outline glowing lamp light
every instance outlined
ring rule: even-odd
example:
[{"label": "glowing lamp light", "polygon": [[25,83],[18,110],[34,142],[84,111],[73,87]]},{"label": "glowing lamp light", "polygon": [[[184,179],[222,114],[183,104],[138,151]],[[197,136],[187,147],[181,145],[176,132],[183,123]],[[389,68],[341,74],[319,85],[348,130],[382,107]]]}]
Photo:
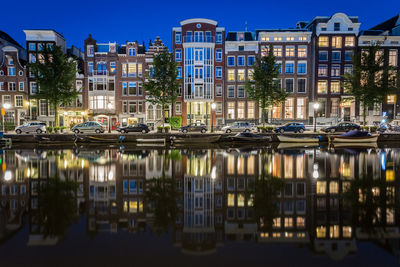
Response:
[{"label": "glowing lamp light", "polygon": [[319,103],[314,103],[313,106],[315,110],[318,110],[320,105]]},{"label": "glowing lamp light", "polygon": [[8,109],[12,106],[8,103],[4,103],[6,104],[3,104],[3,107],[6,109]]},{"label": "glowing lamp light", "polygon": [[107,109],[112,109],[113,106],[112,103],[108,103],[107,107],[109,108]]},{"label": "glowing lamp light", "polygon": [[114,172],[111,170],[110,169],[108,176],[108,180],[113,180],[114,176]]},{"label": "glowing lamp light", "polygon": [[314,170],[313,173],[313,177],[314,179],[318,179],[319,178],[319,174],[317,170]]},{"label": "glowing lamp light", "polygon": [[6,181],[10,181],[12,179],[12,175],[11,170],[10,172],[9,170],[5,172],[4,176],[4,180]]},{"label": "glowing lamp light", "polygon": [[213,104],[212,102],[211,107],[213,111],[216,107],[216,104],[214,103]]},{"label": "glowing lamp light", "polygon": [[216,178],[216,168],[214,165],[211,172],[211,177],[214,181]]}]

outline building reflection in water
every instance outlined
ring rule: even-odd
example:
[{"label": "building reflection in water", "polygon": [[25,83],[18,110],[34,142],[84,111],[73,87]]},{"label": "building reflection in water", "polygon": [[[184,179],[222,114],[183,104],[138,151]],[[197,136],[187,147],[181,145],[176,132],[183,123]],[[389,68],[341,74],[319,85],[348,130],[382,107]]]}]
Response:
[{"label": "building reflection in water", "polygon": [[[340,259],[351,253],[357,253],[357,240],[374,240],[375,244],[389,250],[397,259],[399,255],[399,176],[400,151],[396,149],[338,149],[333,151],[326,148],[277,150],[271,149],[198,149],[178,150],[100,149],[83,149],[76,150],[25,150],[9,149],[3,151],[0,175],[0,240],[11,238],[25,223],[29,223],[29,234],[28,245],[55,245],[66,235],[68,227],[81,215],[85,213],[87,234],[92,237],[102,232],[129,232],[152,231],[160,235],[172,232],[172,242],[185,253],[196,254],[214,253],[227,242],[258,242],[293,243],[306,245],[315,253],[323,253],[334,259]],[[55,177],[60,181],[73,181],[73,190],[64,190],[67,197],[70,192],[73,201],[59,207],[75,214],[63,217],[54,223],[64,225],[57,231],[47,232],[49,213],[42,219],[41,194],[47,193],[40,189]]]}]

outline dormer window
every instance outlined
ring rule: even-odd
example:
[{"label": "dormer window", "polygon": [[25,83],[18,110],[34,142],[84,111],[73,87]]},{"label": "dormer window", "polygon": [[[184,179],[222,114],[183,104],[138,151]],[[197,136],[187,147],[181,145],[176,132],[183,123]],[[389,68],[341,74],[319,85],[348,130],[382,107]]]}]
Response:
[{"label": "dormer window", "polygon": [[322,27],[321,30],[322,31],[326,31],[328,29],[326,27]]},{"label": "dormer window", "polygon": [[334,31],[340,31],[340,23],[334,23]]},{"label": "dormer window", "polygon": [[128,55],[131,56],[135,56],[136,55],[136,51],[135,48],[129,48],[128,51]]},{"label": "dormer window", "polygon": [[94,46],[92,45],[88,45],[87,48],[87,56],[89,57],[93,57],[94,55]]},{"label": "dormer window", "polygon": [[354,28],[350,27],[349,26],[348,31],[353,31],[353,29]]}]

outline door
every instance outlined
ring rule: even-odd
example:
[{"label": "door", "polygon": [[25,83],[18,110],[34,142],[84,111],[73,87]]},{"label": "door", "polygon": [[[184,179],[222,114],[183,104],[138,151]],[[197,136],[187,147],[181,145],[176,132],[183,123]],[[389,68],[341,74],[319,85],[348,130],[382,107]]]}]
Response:
[{"label": "door", "polygon": [[344,121],[350,121],[350,107],[345,107],[344,110],[344,118],[343,116]]}]

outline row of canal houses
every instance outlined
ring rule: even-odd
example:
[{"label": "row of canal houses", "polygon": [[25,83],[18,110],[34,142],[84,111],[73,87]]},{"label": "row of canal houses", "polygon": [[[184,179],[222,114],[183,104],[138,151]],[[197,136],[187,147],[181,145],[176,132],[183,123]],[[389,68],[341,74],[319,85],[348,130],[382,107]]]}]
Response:
[{"label": "row of canal houses", "polygon": [[[375,240],[375,244],[383,247],[399,259],[400,232],[399,201],[399,155],[394,151],[383,149],[361,151],[358,155],[339,149],[335,151],[326,150],[302,149],[290,154],[277,149],[247,151],[195,150],[188,152],[182,150],[178,158],[174,151],[156,150],[125,150],[113,149],[101,151],[83,150],[57,150],[53,152],[28,150],[5,150],[2,159],[2,167],[0,171],[0,241],[7,240],[20,231],[25,224],[29,224],[29,237],[26,245],[56,245],[63,234],[46,235],[46,225],[38,212],[41,208],[40,194],[44,194],[41,186],[57,175],[63,181],[75,181],[78,185],[72,197],[78,208],[77,215],[85,214],[87,235],[93,236],[124,231],[134,234],[149,231],[159,233],[160,222],[152,211],[156,203],[146,201],[145,194],[151,190],[149,181],[162,178],[166,181],[172,181],[171,202],[164,199],[162,205],[176,206],[174,220],[165,222],[166,229],[172,228],[172,242],[184,253],[199,255],[213,253],[227,242],[266,242],[299,244],[310,248],[312,252],[325,254],[334,259],[340,259],[357,251],[357,240]],[[276,199],[253,202],[252,195],[263,191],[262,176],[266,179],[271,175],[283,184],[275,191]],[[273,211],[268,205],[276,207],[276,214],[259,217],[263,210]],[[370,219],[367,214],[374,214]]]},{"label": "row of canal houses", "polygon": [[[227,31],[214,20],[206,19],[188,19],[180,22],[180,26],[172,27],[172,41],[169,50],[158,36],[147,45],[132,40],[121,44],[114,42],[98,42],[90,33],[83,43],[83,51],[74,46],[68,48],[64,36],[54,30],[24,30],[26,37],[26,49],[4,32],[0,32],[0,92],[2,104],[8,103],[12,106],[6,112],[5,119],[7,123],[16,125],[28,120],[40,120],[52,125],[54,120],[54,112],[46,101],[31,99],[38,89],[26,66],[27,62],[37,61],[42,45],[58,45],[77,61],[76,88],[81,92],[75,103],[61,107],[60,122],[66,126],[88,120],[96,120],[114,128],[119,124],[124,125],[141,122],[155,126],[160,124],[163,116],[181,116],[184,124],[196,122],[219,126],[236,121],[247,121],[259,123],[261,116],[258,103],[248,97],[244,85],[251,75],[255,59],[265,55],[271,45],[281,69],[280,79],[281,85],[290,95],[285,102],[272,108],[269,120],[274,123],[288,121],[311,122],[318,116],[318,122],[328,124],[340,121],[359,121],[360,108],[342,86],[344,73],[352,71],[352,56],[355,51],[379,41],[382,48],[380,52],[385,58],[384,64],[399,68],[400,46],[400,15],[395,16],[367,30],[362,30],[359,18],[340,13],[329,16],[318,16],[309,21],[299,21],[291,29],[259,29],[252,31]],[[174,55],[182,82],[178,98],[174,104],[167,107],[151,104],[143,87],[144,76],[151,70],[153,55],[168,50]],[[384,116],[390,119],[398,119],[400,115],[398,91],[387,97],[386,101],[368,113],[368,122],[379,121]],[[313,107],[314,102],[321,103],[317,111]]]}]

